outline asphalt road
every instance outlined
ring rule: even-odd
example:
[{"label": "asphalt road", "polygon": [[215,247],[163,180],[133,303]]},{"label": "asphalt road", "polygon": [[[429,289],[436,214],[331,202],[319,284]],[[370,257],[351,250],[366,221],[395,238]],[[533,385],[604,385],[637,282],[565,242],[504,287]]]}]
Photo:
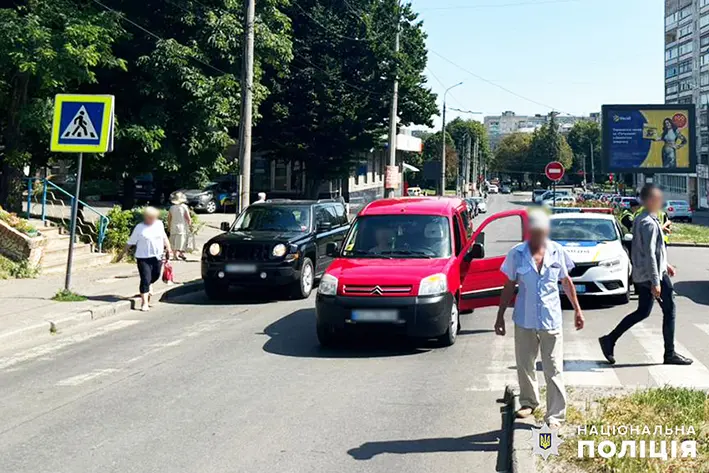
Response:
[{"label": "asphalt road", "polygon": [[[413,348],[396,340],[369,338],[342,350],[319,349],[314,331],[313,301],[244,301],[242,295],[227,303],[212,304],[200,293],[158,306],[147,314],[137,312],[57,335],[50,344],[0,347],[0,472],[9,473],[280,472],[491,472],[504,470],[504,442],[500,442],[501,419],[498,400],[506,384],[515,382],[512,337],[496,337],[491,331],[495,309],[485,309],[462,317],[463,331],[455,346],[445,349]],[[659,310],[640,328],[627,336],[617,350],[619,366],[612,370],[601,363],[595,340],[635,305],[611,308],[591,303],[587,312],[588,328],[577,334],[566,323],[566,372],[568,384],[601,386],[709,383],[709,324],[705,321],[709,274],[706,257],[698,258],[695,249],[671,250],[670,257],[678,267],[678,340],[683,351],[700,359],[693,367],[668,371],[654,363],[660,359]],[[490,213],[515,206],[522,197],[490,195]]]}]

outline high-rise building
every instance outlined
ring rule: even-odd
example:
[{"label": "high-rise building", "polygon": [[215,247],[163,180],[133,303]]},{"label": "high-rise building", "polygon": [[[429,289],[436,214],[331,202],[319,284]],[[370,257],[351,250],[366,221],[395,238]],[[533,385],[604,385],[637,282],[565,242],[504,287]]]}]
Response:
[{"label": "high-rise building", "polygon": [[695,103],[697,110],[697,172],[693,174],[655,174],[655,183],[663,187],[669,198],[689,200],[693,206],[709,207],[707,197],[709,190],[709,123],[707,114],[709,110],[709,0],[665,0],[665,103]]},{"label": "high-rise building", "polygon": [[[501,115],[484,117],[484,124],[489,136],[491,147],[493,150],[504,136],[514,133],[532,133],[548,122],[551,116],[547,114],[536,114],[532,116],[527,116],[517,115],[511,111],[505,111]],[[576,122],[589,120],[593,121],[593,118],[589,117],[565,115],[557,114],[555,118],[561,133],[565,133],[569,131]]]}]

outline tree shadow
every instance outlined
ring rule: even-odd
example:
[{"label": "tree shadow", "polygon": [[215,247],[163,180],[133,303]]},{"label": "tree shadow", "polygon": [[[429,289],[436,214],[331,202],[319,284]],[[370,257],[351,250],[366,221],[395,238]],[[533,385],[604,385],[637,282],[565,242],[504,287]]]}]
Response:
[{"label": "tree shadow", "polygon": [[675,283],[674,286],[675,292],[679,295],[688,298],[697,304],[705,305],[709,305],[709,281],[681,281]]},{"label": "tree shadow", "polygon": [[263,350],[269,353],[285,356],[312,358],[369,358],[402,356],[422,354],[430,351],[434,346],[422,341],[422,346],[416,346],[413,342],[402,337],[371,330],[349,333],[347,339],[343,341],[342,346],[335,348],[325,348],[320,346],[316,334],[314,308],[301,309],[287,315],[267,326],[263,331],[269,338],[263,346]]},{"label": "tree shadow", "polygon": [[355,460],[369,460],[378,455],[385,454],[435,453],[440,452],[494,452],[499,450],[503,433],[500,429],[462,437],[446,437],[374,442],[367,442],[355,448],[350,449],[347,453]]}]

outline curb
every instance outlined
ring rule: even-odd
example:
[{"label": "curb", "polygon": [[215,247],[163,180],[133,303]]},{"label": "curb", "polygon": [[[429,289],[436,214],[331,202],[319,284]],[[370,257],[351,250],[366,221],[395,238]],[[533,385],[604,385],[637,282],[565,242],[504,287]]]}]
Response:
[{"label": "curb", "polygon": [[[512,417],[510,437],[510,473],[533,473],[537,471],[534,458],[532,445],[530,441],[530,427],[536,425],[533,417],[523,419],[519,419]],[[519,397],[509,385],[506,389],[505,397],[509,399],[508,404],[512,416],[520,408]]]},{"label": "curb", "polygon": [[690,247],[705,248],[709,248],[709,243],[696,243],[674,242],[670,242],[667,246],[674,247]]},{"label": "curb", "polygon": [[[86,323],[103,318],[116,316],[136,309],[139,305],[140,297],[130,297],[112,302],[106,303],[85,309],[78,310],[73,314],[52,320],[48,319],[44,322],[9,332],[0,332],[0,340],[7,338],[14,343],[43,337],[52,338],[52,330],[59,332]],[[170,300],[203,290],[204,285],[202,280],[196,280],[169,287],[157,292],[153,295],[161,302]]]}]

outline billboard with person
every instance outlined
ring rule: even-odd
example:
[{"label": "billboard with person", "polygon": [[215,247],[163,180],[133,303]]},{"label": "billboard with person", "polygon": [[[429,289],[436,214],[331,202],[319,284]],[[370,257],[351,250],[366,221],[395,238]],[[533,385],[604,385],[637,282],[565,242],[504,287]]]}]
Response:
[{"label": "billboard with person", "polygon": [[602,110],[603,148],[606,172],[647,173],[691,173],[696,169],[695,132],[695,106],[691,104],[666,104],[664,105],[604,105]]}]

